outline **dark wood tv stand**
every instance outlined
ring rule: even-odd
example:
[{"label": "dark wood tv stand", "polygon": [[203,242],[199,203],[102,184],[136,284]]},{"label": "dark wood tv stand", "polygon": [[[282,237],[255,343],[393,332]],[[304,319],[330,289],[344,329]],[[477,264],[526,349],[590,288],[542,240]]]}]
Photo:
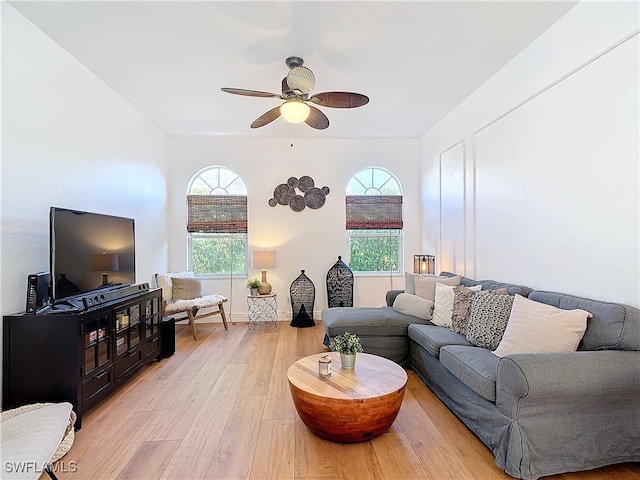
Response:
[{"label": "dark wood tv stand", "polygon": [[3,379],[2,406],[3,410],[30,403],[69,401],[77,415],[76,428],[81,428],[83,414],[98,404],[147,364],[161,359],[161,288],[144,291],[86,309],[61,311],[56,313],[7,315],[3,317]]}]

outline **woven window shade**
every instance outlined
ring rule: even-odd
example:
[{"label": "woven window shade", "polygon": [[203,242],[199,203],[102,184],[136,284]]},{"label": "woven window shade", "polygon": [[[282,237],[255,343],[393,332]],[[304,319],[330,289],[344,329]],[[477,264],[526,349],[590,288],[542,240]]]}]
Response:
[{"label": "woven window shade", "polygon": [[402,196],[396,195],[391,196],[375,195],[361,195],[357,196],[346,196],[346,228],[350,230],[396,229],[403,229],[402,210]]},{"label": "woven window shade", "polygon": [[189,232],[212,233],[247,233],[247,196],[218,195],[187,195],[188,213],[188,220],[187,229]]}]

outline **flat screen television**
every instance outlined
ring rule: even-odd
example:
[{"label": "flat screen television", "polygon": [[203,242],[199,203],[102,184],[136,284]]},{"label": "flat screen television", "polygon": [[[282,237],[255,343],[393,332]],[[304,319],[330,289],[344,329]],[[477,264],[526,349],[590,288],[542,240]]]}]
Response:
[{"label": "flat screen television", "polygon": [[56,207],[50,207],[50,251],[51,299],[52,303],[68,298],[77,297],[96,290],[117,288],[135,283],[135,223],[133,219],[102,214],[67,209]]}]

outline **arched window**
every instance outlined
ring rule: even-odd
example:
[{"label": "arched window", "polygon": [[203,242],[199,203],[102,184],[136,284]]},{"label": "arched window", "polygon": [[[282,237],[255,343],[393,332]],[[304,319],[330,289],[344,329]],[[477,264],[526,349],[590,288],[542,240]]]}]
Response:
[{"label": "arched window", "polygon": [[355,174],[347,184],[346,195],[346,228],[348,243],[347,253],[349,265],[353,272],[385,273],[392,272],[400,272],[402,255],[402,192],[399,180],[389,171],[380,167],[368,167]]},{"label": "arched window", "polygon": [[187,228],[189,242],[189,267],[197,275],[234,275],[247,273],[247,191],[244,181],[236,172],[223,166],[212,166],[204,169],[195,174],[190,181],[187,198],[188,214]]}]

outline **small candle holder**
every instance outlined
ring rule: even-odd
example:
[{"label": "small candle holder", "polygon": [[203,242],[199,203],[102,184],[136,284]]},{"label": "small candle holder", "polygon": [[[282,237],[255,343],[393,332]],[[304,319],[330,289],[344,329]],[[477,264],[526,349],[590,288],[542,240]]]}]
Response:
[{"label": "small candle holder", "polygon": [[332,361],[329,355],[323,355],[319,357],[318,361],[319,375],[322,377],[329,376],[331,373],[331,363]]}]

